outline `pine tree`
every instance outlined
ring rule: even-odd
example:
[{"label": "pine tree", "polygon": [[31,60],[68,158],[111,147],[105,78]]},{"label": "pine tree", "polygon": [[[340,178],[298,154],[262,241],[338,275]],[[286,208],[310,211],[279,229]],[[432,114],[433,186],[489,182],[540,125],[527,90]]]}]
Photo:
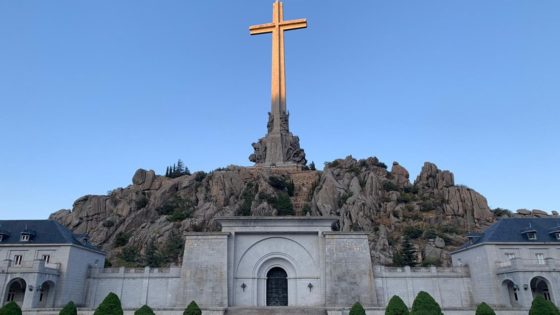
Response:
[{"label": "pine tree", "polygon": [[151,239],[147,245],[145,252],[145,256],[144,260],[146,265],[150,267],[161,267],[162,263],[162,259],[161,255],[158,250],[153,239]]},{"label": "pine tree", "polygon": [[195,301],[192,301],[187,307],[183,313],[183,315],[201,315],[202,313],[199,307]]},{"label": "pine tree", "polygon": [[180,159],[178,159],[176,172],[177,172],[178,175],[182,175],[184,171],[184,165],[182,160]]},{"label": "pine tree", "polygon": [[111,292],[107,296],[97,308],[94,313],[94,315],[123,315],[123,312],[120,299],[118,297],[115,293]]},{"label": "pine tree", "polygon": [[67,303],[59,313],[59,315],[77,315],[77,309],[75,304],[71,301]]},{"label": "pine tree", "polygon": [[398,296],[394,295],[390,300],[385,311],[385,315],[409,315],[409,311],[408,308],[402,299]]},{"label": "pine tree", "polygon": [[309,169],[313,171],[316,171],[316,167],[314,162],[313,160],[310,164]]},{"label": "pine tree", "polygon": [[402,261],[402,265],[414,267],[417,264],[416,259],[416,252],[415,248],[410,239],[407,235],[403,239],[401,246],[401,249],[400,253]]}]

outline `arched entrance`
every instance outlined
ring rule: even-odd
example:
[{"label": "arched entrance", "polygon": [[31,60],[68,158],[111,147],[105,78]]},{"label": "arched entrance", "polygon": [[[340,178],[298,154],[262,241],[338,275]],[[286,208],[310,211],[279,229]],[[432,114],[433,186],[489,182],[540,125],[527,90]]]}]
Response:
[{"label": "arched entrance", "polygon": [[287,274],[285,270],[279,267],[274,267],[268,271],[267,275],[266,292],[266,302],[267,306],[288,306],[288,283]]},{"label": "arched entrance", "polygon": [[517,306],[518,304],[518,293],[519,287],[512,282],[512,281],[508,279],[502,282],[503,301],[505,305],[513,306]]},{"label": "arched entrance", "polygon": [[13,301],[15,302],[21,307],[23,304],[25,293],[25,291],[27,287],[25,280],[24,280],[20,278],[16,278],[9,282],[7,287],[6,294],[5,303],[7,303]]},{"label": "arched entrance", "polygon": [[539,276],[534,278],[533,278],[530,283],[531,290],[533,295],[533,298],[537,296],[541,296],[550,301],[551,299],[550,291],[550,287],[549,282],[544,278]]},{"label": "arched entrance", "polygon": [[43,308],[50,308],[54,306],[54,298],[55,284],[51,281],[45,281],[39,288],[39,292],[38,307]]}]

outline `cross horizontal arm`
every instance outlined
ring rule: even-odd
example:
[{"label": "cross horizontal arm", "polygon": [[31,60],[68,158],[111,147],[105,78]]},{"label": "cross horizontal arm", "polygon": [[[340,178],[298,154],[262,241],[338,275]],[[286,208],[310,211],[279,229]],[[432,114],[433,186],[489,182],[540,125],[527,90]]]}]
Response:
[{"label": "cross horizontal arm", "polygon": [[251,26],[249,29],[251,35],[255,35],[260,34],[269,33],[273,31],[275,27],[275,24],[273,23],[266,23],[268,24],[263,24]]},{"label": "cross horizontal arm", "polygon": [[289,30],[305,28],[307,27],[307,23],[306,19],[296,19],[298,20],[294,20],[284,21],[280,23],[280,27],[284,30],[286,31]]}]

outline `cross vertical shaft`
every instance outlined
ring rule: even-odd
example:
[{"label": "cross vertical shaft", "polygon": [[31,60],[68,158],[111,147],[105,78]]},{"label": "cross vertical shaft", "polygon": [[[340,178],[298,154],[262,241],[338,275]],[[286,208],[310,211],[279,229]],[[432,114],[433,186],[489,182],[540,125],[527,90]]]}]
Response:
[{"label": "cross vertical shaft", "polygon": [[284,31],[303,28],[307,28],[307,21],[302,19],[283,21],[283,4],[277,0],[273,5],[273,19],[272,23],[250,26],[250,34],[255,35],[268,33],[272,33],[272,55],[271,88],[271,105],[272,127],[270,133],[279,134],[281,131],[281,122],[283,117],[286,117],[286,92],[285,69],[284,38]]}]

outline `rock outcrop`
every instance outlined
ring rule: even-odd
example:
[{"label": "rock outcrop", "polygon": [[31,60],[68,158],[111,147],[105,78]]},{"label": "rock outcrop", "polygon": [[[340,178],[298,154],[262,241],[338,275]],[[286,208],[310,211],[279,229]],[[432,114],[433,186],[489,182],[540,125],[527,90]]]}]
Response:
[{"label": "rock outcrop", "polygon": [[107,251],[109,260],[116,265],[136,265],[177,263],[180,258],[182,233],[186,231],[213,231],[219,229],[213,218],[220,216],[243,215],[309,215],[336,216],[340,218],[338,229],[342,231],[364,231],[369,233],[371,254],[374,263],[391,264],[401,245],[403,235],[408,236],[418,249],[418,260],[433,264],[449,264],[449,252],[464,242],[465,232],[479,230],[493,222],[495,218],[483,196],[470,188],[455,185],[452,172],[439,170],[433,163],[426,163],[414,183],[410,183],[408,170],[394,161],[390,171],[376,157],[360,160],[349,157],[327,163],[323,171],[304,170],[297,168],[238,167],[233,166],[208,173],[200,172],[175,178],[160,177],[153,171],[139,169],[134,175],[130,186],[113,190],[107,195],[87,195],[76,200],[71,210],[63,210],[53,213],[51,217],[78,233],[88,233],[91,241]]}]

